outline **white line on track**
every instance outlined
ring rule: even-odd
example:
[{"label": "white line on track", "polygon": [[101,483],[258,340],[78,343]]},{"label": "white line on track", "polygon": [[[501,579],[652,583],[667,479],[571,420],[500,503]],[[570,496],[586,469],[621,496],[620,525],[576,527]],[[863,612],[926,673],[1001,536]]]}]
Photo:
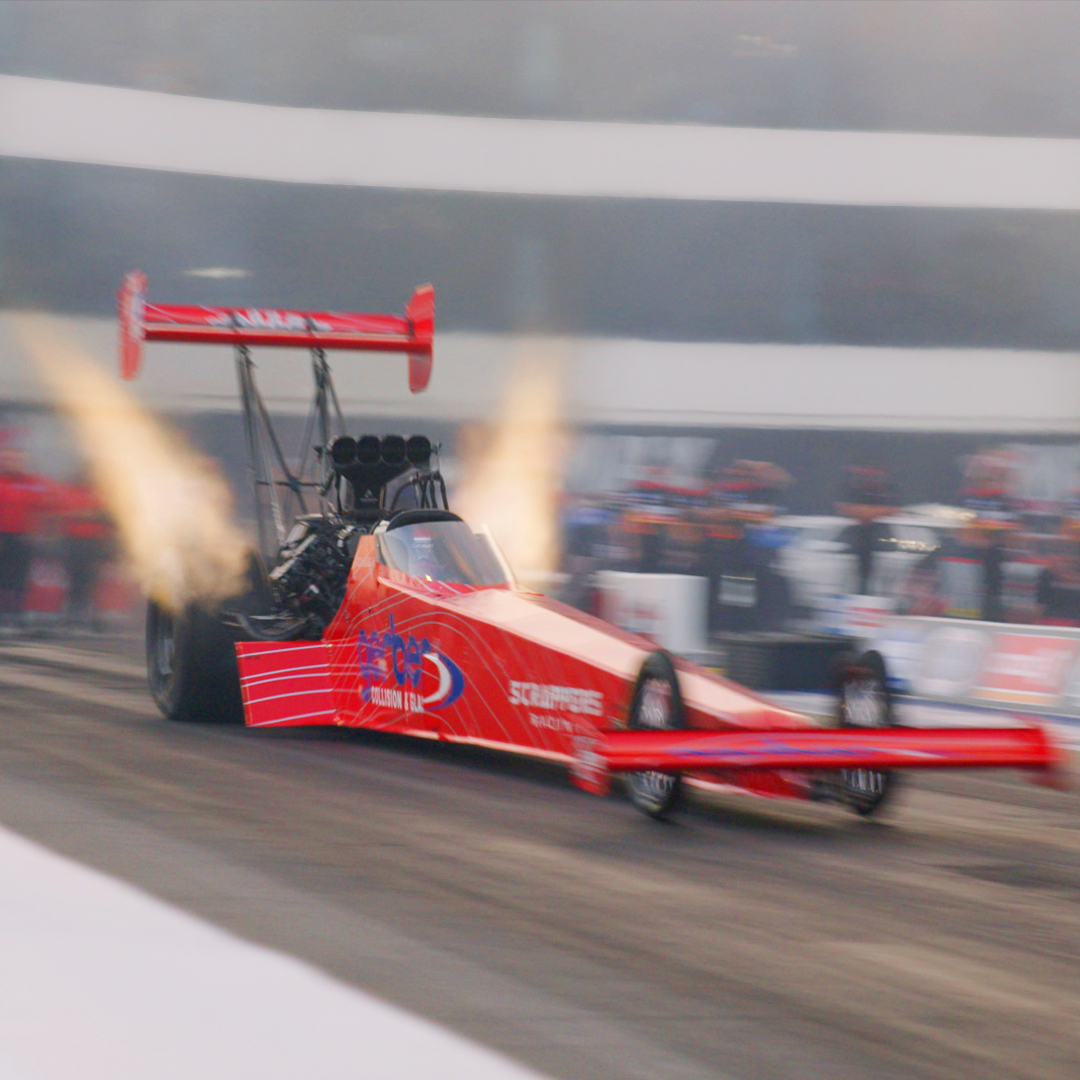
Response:
[{"label": "white line on track", "polygon": [[0,1080],[177,1080],[249,1077],[272,1080],[309,1076],[327,1080],[444,1078],[448,1080],[522,1080],[540,1075],[447,1030],[350,987],[298,960],[244,941],[111,878],[78,865],[0,827],[0,946],[4,975],[0,982]]},{"label": "white line on track", "polygon": [[0,1080],[30,1080],[26,1073],[18,1070],[11,1066],[6,1059],[0,1057]]}]

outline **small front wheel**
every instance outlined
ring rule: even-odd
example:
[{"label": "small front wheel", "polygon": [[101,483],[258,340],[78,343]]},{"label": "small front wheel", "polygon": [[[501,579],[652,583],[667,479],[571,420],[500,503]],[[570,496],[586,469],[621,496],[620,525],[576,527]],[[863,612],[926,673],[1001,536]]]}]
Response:
[{"label": "small front wheel", "polygon": [[[888,683],[884,659],[878,651],[870,650],[855,658],[841,662],[837,680],[837,723],[841,728],[883,728],[895,726],[892,696]],[[839,779],[842,799],[860,816],[869,817],[876,813],[895,792],[899,780],[894,772],[868,769],[840,770]]]},{"label": "small front wheel", "polygon": [[[678,730],[685,726],[683,704],[674,663],[666,652],[656,651],[648,656],[643,663],[636,682],[628,716],[628,728],[644,730]],[[637,809],[654,818],[664,818],[678,805],[682,792],[682,775],[653,771],[627,773],[625,783],[631,801]]]}]

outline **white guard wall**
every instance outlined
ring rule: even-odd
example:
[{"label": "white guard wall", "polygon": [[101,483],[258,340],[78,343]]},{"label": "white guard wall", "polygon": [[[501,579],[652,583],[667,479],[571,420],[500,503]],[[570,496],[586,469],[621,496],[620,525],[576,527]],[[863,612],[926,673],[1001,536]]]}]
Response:
[{"label": "white guard wall", "polygon": [[850,205],[939,206],[1059,210],[1080,209],[1080,144],[1078,140],[837,131],[802,131],[694,125],[532,120],[308,109],[241,103],[0,74],[0,155],[316,184],[549,195],[819,203]]},{"label": "white guard wall", "polygon": [[[861,205],[1075,210],[1080,207],[1080,140],[526,120],[286,108],[0,75],[0,155],[319,184],[594,197],[769,201]],[[1080,432],[1080,357],[1064,353],[586,339],[542,342],[491,334],[437,333],[434,379],[426,395],[408,397],[401,360],[341,354],[333,359],[345,405],[353,413],[458,421],[491,416],[515,361],[524,352],[543,356],[565,368],[566,417],[569,421],[612,424],[1046,433]],[[234,375],[228,350],[159,345],[151,348],[138,393],[158,407],[173,409],[235,409]],[[296,378],[297,355],[259,353],[260,378],[271,407],[284,412],[303,409],[307,380]],[[41,396],[5,316],[0,316],[0,399],[39,400]],[[76,320],[77,331],[104,363],[114,364],[116,328],[110,321]]]},{"label": "white guard wall", "polygon": [[[344,408],[352,414],[457,421],[490,418],[495,412],[512,369],[523,356],[563,368],[567,421],[581,423],[716,427],[721,426],[1080,434],[1080,356],[1070,353],[726,343],[681,343],[602,339],[544,339],[437,331],[434,373],[428,392],[410,396],[402,358],[344,353],[330,354]],[[231,410],[239,407],[231,353],[228,348],[157,344],[148,346],[144,372],[132,389],[155,407],[171,410]],[[257,350],[258,378],[272,410],[289,413],[305,411],[308,402],[307,357],[302,351]],[[44,400],[30,361],[13,329],[12,314],[0,314],[0,399],[36,403]],[[111,320],[59,319],[102,365],[117,370],[117,329]]]}]

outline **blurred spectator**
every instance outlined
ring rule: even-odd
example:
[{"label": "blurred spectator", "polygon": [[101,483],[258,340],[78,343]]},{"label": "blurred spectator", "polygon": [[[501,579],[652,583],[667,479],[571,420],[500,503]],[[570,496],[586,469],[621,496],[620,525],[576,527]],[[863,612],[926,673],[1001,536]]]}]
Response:
[{"label": "blurred spectator", "polygon": [[857,572],[856,592],[860,595],[871,595],[874,588],[874,555],[889,532],[880,522],[881,518],[895,512],[896,497],[887,475],[883,469],[871,466],[852,466],[847,471],[845,500],[837,505],[837,512],[842,516],[855,519],[853,524],[844,530],[840,539],[855,557]]},{"label": "blurred spectator", "polygon": [[62,541],[63,560],[68,582],[67,617],[70,624],[93,626],[96,622],[94,599],[102,568],[112,555],[112,527],[98,497],[83,474],[70,483],[58,485],[54,492],[54,510],[58,516],[58,526]]},{"label": "blurred spectator", "polygon": [[919,572],[934,583],[934,593],[941,601],[942,613],[948,616],[999,622],[1006,619],[1004,598],[1005,566],[1007,559],[1006,538],[1021,525],[1009,494],[1010,458],[1005,452],[991,451],[969,457],[960,498],[968,518],[927,560]]},{"label": "blurred spectator", "polygon": [[1080,625],[1080,573],[1075,556],[1068,558],[1056,558],[1040,571],[1036,584],[1036,599],[1041,623],[1049,625],[1060,625],[1075,626]]},{"label": "blurred spectator", "polygon": [[1006,451],[990,451],[970,457],[965,472],[965,485],[960,493],[962,506],[974,514],[970,526],[962,532],[961,542],[981,553],[977,558],[981,571],[981,618],[986,621],[1002,621],[1005,616],[1003,601],[1005,550],[1004,540],[1006,533],[1019,527],[1019,521],[1009,494],[1009,482],[1014,460]]},{"label": "blurred spectator", "polygon": [[22,625],[27,588],[34,551],[34,538],[41,528],[46,504],[46,484],[43,479],[28,472],[26,454],[17,448],[0,446],[0,624],[10,627]]},{"label": "blurred spectator", "polygon": [[787,471],[770,462],[739,459],[730,465],[711,487],[710,505],[701,511],[707,534],[702,554],[702,569],[709,582],[708,630],[769,630],[781,628],[787,616],[789,605],[788,585],[775,568],[775,554],[779,541],[777,530],[769,525],[777,513],[782,492],[793,482]]},{"label": "blurred spectator", "polygon": [[620,529],[630,550],[633,568],[642,573],[658,573],[662,571],[666,532],[679,515],[673,503],[673,492],[664,466],[651,465],[643,468],[641,476],[631,486],[626,495],[625,506],[620,522]]},{"label": "blurred spectator", "polygon": [[581,496],[572,500],[565,510],[563,521],[563,567],[568,579],[562,593],[563,601],[592,614],[599,614],[599,599],[593,584],[593,573],[611,560],[611,547],[609,531],[616,514],[603,504],[600,497]]},{"label": "blurred spectator", "polygon": [[1080,519],[1076,515],[1077,507],[1073,501],[1065,505],[1066,513],[1062,516],[1051,551],[1037,575],[1034,587],[1034,597],[1037,619],[1042,624],[1080,626]]},{"label": "blurred spectator", "polygon": [[946,615],[946,602],[938,588],[938,567],[936,551],[923,559],[902,584],[899,600],[899,613],[916,616],[940,617]]}]

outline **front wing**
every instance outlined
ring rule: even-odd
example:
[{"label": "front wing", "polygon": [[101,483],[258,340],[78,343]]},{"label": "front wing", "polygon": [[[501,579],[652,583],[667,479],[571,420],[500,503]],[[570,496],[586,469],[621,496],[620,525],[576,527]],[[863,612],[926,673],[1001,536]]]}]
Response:
[{"label": "front wing", "polygon": [[809,771],[845,769],[980,768],[1011,767],[1034,771],[1038,780],[1052,786],[1064,786],[1064,752],[1040,725],[1010,728],[959,728],[917,729],[905,728],[808,730],[767,732],[696,730],[612,730],[578,738],[571,773],[576,785],[600,795],[609,791],[611,773],[642,771],[673,773],[756,770],[794,770]]}]

